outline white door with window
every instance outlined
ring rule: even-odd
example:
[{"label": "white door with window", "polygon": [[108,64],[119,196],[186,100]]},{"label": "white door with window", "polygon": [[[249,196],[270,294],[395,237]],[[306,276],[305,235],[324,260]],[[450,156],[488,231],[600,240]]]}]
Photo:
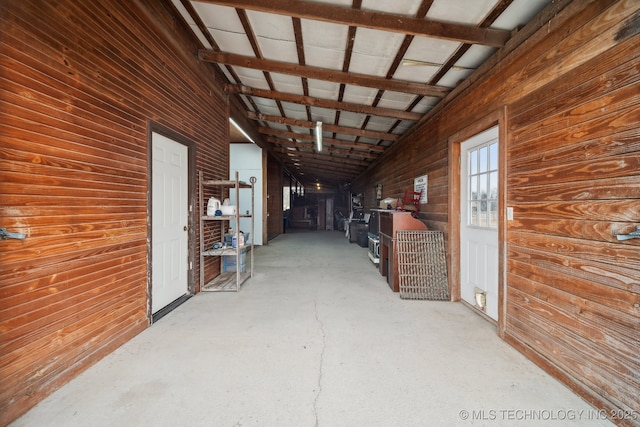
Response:
[{"label": "white door with window", "polygon": [[494,320],[498,321],[498,288],[499,266],[498,237],[498,191],[499,187],[498,178],[499,153],[498,144],[498,128],[497,126],[472,137],[461,144],[461,187],[460,246],[461,250],[460,261],[461,299],[483,311]]},{"label": "white door with window", "polygon": [[152,314],[188,293],[188,151],[188,147],[155,132],[152,135],[152,274],[151,282]]}]

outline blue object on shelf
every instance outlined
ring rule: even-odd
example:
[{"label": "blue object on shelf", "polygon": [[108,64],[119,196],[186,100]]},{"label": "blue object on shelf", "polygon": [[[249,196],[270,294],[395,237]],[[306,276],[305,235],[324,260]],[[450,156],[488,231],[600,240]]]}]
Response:
[{"label": "blue object on shelf", "polygon": [[[226,255],[222,257],[222,268],[223,272],[236,272],[236,255]],[[246,252],[242,252],[240,255],[240,273],[244,273],[246,269],[246,263],[245,259]]]}]

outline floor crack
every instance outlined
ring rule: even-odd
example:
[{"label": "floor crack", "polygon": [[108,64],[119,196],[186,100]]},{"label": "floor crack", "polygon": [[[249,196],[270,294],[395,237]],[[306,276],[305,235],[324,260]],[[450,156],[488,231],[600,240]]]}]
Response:
[{"label": "floor crack", "polygon": [[320,331],[322,336],[322,346],[320,354],[319,368],[318,377],[317,388],[313,404],[313,408],[315,420],[315,427],[318,427],[319,425],[318,407],[317,406],[320,395],[322,391],[322,385],[323,369],[324,357],[326,346],[326,334],[323,323],[320,319],[318,314],[317,299],[317,293],[314,302],[314,306],[315,318],[319,326]]}]

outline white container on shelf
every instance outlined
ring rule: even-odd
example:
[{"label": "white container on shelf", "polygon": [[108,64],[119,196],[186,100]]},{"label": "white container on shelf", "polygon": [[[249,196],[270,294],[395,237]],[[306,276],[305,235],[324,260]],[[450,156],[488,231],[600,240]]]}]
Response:
[{"label": "white container on shelf", "polygon": [[220,210],[221,204],[220,200],[215,198],[216,197],[212,197],[208,200],[207,207],[207,216],[214,216],[216,211]]},{"label": "white container on shelf", "polygon": [[220,206],[220,208],[222,215],[235,215],[236,212],[235,207],[234,205],[224,205]]}]

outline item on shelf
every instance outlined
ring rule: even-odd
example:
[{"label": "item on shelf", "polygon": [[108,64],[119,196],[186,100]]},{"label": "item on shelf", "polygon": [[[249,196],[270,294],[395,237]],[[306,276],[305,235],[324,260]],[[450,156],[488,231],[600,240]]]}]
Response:
[{"label": "item on shelf", "polygon": [[236,207],[232,205],[222,205],[221,207],[221,211],[222,215],[228,216],[235,215],[236,211]]},{"label": "item on shelf", "polygon": [[[232,256],[222,256],[222,272],[226,273],[231,272],[235,272],[238,265],[240,266],[240,272],[245,274],[247,263],[246,265],[247,251],[243,249],[240,254],[239,259],[234,255]],[[236,263],[239,262],[239,264]]]},{"label": "item on shelf", "polygon": [[395,207],[396,199],[390,198],[388,197],[380,201],[379,209],[395,209]]},{"label": "item on shelf", "polygon": [[207,207],[207,216],[214,216],[218,210],[220,210],[221,203],[220,200],[214,197],[212,197],[208,200]]},{"label": "item on shelf", "polygon": [[245,242],[245,237],[243,232],[239,231],[237,237],[235,234],[231,235],[231,245],[235,250],[235,248],[244,246]]}]

